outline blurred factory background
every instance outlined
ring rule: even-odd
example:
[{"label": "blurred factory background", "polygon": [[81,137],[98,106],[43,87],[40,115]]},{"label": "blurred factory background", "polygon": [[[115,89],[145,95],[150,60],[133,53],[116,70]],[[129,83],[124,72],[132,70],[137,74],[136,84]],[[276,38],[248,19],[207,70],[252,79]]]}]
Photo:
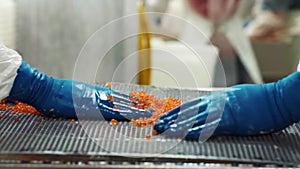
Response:
[{"label": "blurred factory background", "polygon": [[[298,63],[300,50],[299,46],[298,11],[291,13],[288,22],[287,34],[278,40],[251,41],[246,35],[243,29],[253,17],[252,9],[255,2],[251,0],[242,0],[238,3],[234,0],[228,0],[227,6],[221,6],[221,12],[214,17],[205,16],[205,12],[201,14],[201,8],[196,8],[197,2],[181,0],[144,0],[145,12],[161,12],[162,14],[153,13],[147,14],[146,21],[150,30],[156,34],[151,36],[151,43],[150,64],[153,68],[148,76],[150,85],[173,87],[209,87],[216,86],[221,87],[233,85],[239,83],[259,83],[276,80],[294,71]],[[97,69],[98,73],[89,75],[89,71],[84,71],[83,75],[91,76],[91,78],[79,79],[93,83],[90,79],[95,77],[96,82],[116,81],[130,83],[139,83],[138,78],[139,63],[138,58],[138,35],[140,22],[138,12],[138,1],[132,0],[86,0],[82,1],[66,0],[0,0],[0,39],[9,47],[16,49],[28,63],[48,74],[60,78],[74,78],[75,65],[77,65],[78,58],[84,47],[90,47],[88,43],[92,43],[92,47],[96,46],[97,50],[91,51],[90,61],[86,63],[86,69]],[[107,29],[102,28],[117,20],[117,22]],[[105,55],[99,65],[98,55]],[[131,17],[129,24],[126,19],[119,19],[127,16]],[[135,36],[126,36],[128,32],[135,32]],[[101,36],[96,34],[100,28]],[[160,34],[169,36],[157,36]]]}]

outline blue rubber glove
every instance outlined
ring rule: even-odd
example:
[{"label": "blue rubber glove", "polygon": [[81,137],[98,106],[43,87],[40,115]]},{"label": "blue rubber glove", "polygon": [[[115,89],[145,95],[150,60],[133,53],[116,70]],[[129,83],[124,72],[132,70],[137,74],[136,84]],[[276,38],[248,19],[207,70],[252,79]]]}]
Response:
[{"label": "blue rubber glove", "polygon": [[[19,101],[33,106],[40,112],[45,115],[49,116],[71,118],[77,119],[75,118],[103,119],[107,120],[114,119],[121,121],[126,121],[135,118],[152,116],[150,111],[141,110],[128,105],[134,101],[128,100],[124,101],[123,94],[109,88],[103,88],[76,81],[57,79],[50,77],[45,74],[40,72],[23,61],[17,73],[17,76],[14,82],[13,86],[7,99],[15,101]],[[114,96],[115,101],[113,102],[106,96]],[[123,103],[119,105],[114,105],[117,103]],[[124,109],[123,102],[125,106]]]},{"label": "blue rubber glove", "polygon": [[296,122],[300,121],[300,73],[296,72],[281,80],[275,83],[261,84],[247,84],[234,86],[223,92],[217,92],[189,101],[165,114],[161,116],[154,128],[159,134],[165,131],[166,135],[173,136],[184,137],[188,139],[198,139],[200,135],[206,131],[212,131],[212,135],[256,135],[269,133],[279,131]]}]

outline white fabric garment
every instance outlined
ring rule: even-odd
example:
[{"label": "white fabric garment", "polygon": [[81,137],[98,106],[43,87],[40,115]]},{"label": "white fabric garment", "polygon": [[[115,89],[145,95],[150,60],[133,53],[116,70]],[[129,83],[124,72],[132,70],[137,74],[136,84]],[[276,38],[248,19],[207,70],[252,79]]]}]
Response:
[{"label": "white fabric garment", "polygon": [[300,72],[300,60],[297,68],[297,71]]},{"label": "white fabric garment", "polygon": [[[188,9],[187,20],[194,25],[210,40],[216,30],[217,30],[225,35],[233,47],[236,51],[242,63],[249,74],[252,80],[256,83],[263,83],[263,81],[253,49],[249,40],[246,36],[242,29],[244,21],[243,20],[244,15],[239,8],[244,8],[250,4],[246,3],[241,3],[245,1],[238,2],[237,4],[238,0],[234,0],[222,1],[226,6],[226,14],[222,13],[222,6],[215,0],[210,0],[209,7],[207,5],[207,10],[214,10],[207,13],[211,13],[211,15],[206,17],[199,17],[199,14],[194,11],[199,11],[200,15],[202,8],[199,8],[199,10],[194,10],[192,5],[187,5]],[[181,32],[185,33],[182,35],[183,40],[187,39],[195,39],[195,42],[199,41],[199,38],[195,38],[195,36],[190,29],[185,29]],[[206,3],[193,0],[192,2],[197,3],[194,6],[201,3]],[[212,4],[218,4],[218,10],[212,8],[217,7]],[[239,12],[235,12],[236,9]],[[186,25],[191,25],[190,23]],[[192,26],[187,26],[188,28]]]},{"label": "white fabric garment", "polygon": [[21,64],[22,60],[21,56],[15,51],[6,47],[5,45],[0,42],[0,99],[3,99],[8,96],[11,89],[12,89],[13,83],[15,79],[17,74],[17,70],[18,70]]}]

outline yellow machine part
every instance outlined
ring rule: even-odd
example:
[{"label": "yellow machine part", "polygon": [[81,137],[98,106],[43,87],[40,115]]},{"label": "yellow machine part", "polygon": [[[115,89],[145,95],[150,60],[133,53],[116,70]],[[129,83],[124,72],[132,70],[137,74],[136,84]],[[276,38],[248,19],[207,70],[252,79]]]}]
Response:
[{"label": "yellow machine part", "polygon": [[149,27],[147,17],[145,13],[144,2],[143,0],[139,0],[138,3],[139,22],[138,33],[138,60],[138,72],[139,70],[138,79],[138,84],[143,85],[150,85],[151,81],[151,34],[149,31]]}]

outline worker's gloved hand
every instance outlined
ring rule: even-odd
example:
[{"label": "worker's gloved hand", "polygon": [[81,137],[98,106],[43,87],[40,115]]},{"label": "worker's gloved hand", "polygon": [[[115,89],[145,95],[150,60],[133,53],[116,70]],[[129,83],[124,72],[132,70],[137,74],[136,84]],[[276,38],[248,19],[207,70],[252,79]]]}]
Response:
[{"label": "worker's gloved hand", "polygon": [[232,135],[256,135],[279,131],[280,130],[296,122],[300,121],[300,73],[296,72],[285,78],[275,83],[261,84],[252,84],[238,85],[228,89],[223,92],[217,92],[185,103],[160,117],[160,118],[154,128],[158,133],[164,132],[169,135],[184,137],[188,139],[198,139],[201,133],[205,135],[205,131],[211,132],[215,135],[223,135],[227,134]]},{"label": "worker's gloved hand", "polygon": [[134,102],[128,99],[124,94],[109,88],[103,88],[76,81],[68,80],[56,79],[48,76],[31,67],[23,61],[17,73],[18,73],[10,93],[7,99],[26,103],[35,107],[40,112],[45,115],[50,116],[72,118],[78,118],[101,119],[102,117],[107,120],[114,119],[122,121],[126,121],[135,118],[151,116],[151,112],[128,106]]}]

